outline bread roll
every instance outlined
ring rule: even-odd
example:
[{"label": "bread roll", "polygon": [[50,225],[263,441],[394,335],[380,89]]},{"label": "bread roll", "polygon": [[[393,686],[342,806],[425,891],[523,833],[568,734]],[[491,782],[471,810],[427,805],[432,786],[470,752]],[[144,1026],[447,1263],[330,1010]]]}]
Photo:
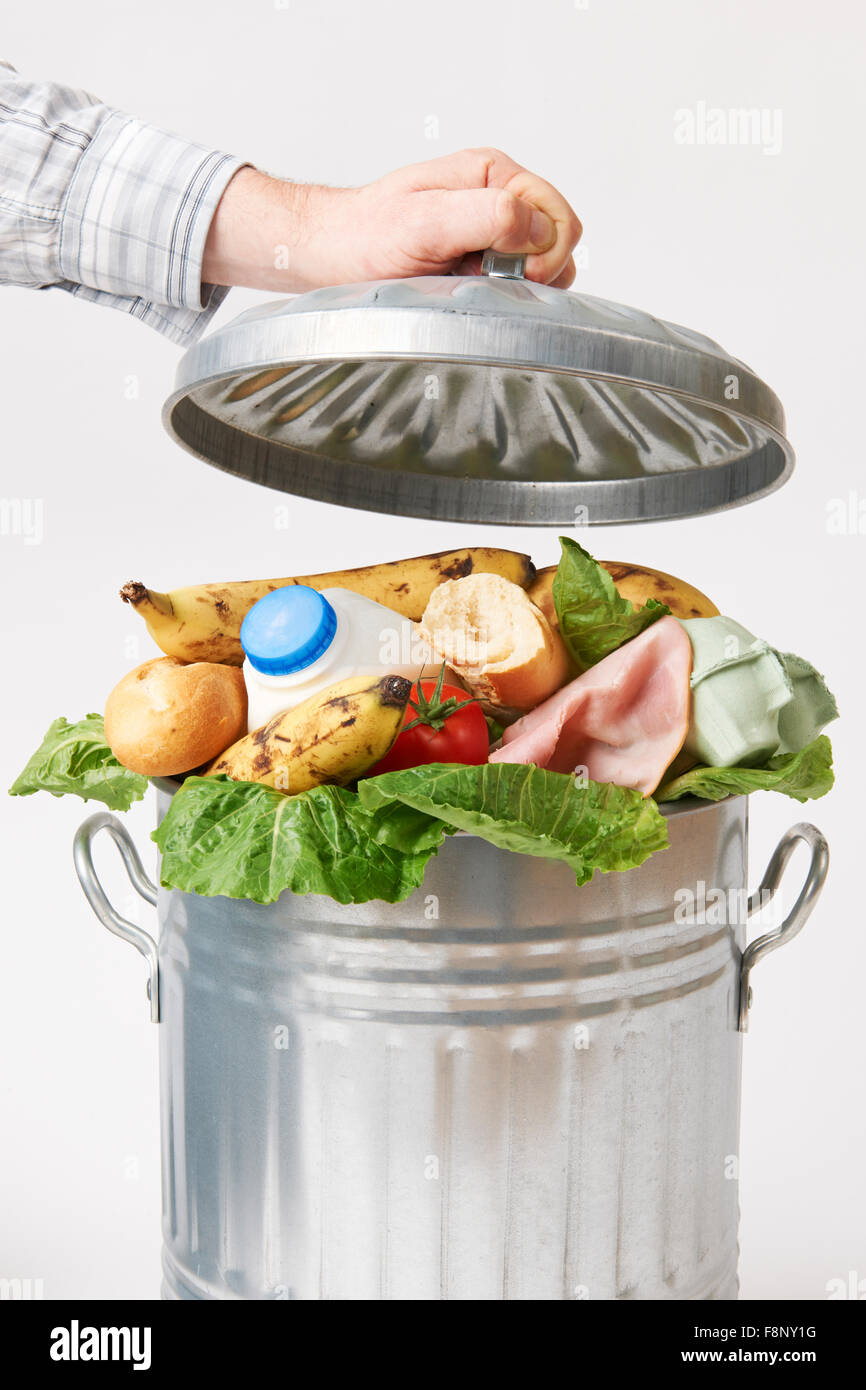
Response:
[{"label": "bread roll", "polygon": [[130,770],[148,776],[169,776],[188,772],[215,757],[246,732],[247,696],[241,668],[205,662],[187,664],[169,656],[147,661],[124,676],[109,695],[105,710],[105,731],[108,744],[117,759]]},{"label": "bread roll", "polygon": [[571,671],[566,650],[561,638],[520,586],[496,575],[478,573],[440,584],[433,592],[420,622],[420,630],[437,655],[456,671],[467,688],[494,712],[528,712],[562,686]]}]

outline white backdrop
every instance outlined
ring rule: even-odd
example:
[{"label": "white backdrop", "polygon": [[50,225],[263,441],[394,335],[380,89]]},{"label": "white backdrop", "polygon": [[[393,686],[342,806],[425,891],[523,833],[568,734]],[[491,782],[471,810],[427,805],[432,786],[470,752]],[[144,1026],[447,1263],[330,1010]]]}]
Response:
[{"label": "white backdrop", "polygon": [[[821,1299],[830,1279],[866,1278],[862,985],[866,948],[862,917],[862,591],[866,522],[862,469],[863,17],[853,0],[730,0],[724,5],[682,0],[500,0],[497,6],[376,0],[77,1],[48,0],[5,17],[2,54],[24,74],[80,85],[115,105],[290,177],[357,184],[397,166],[470,145],[495,144],[562,187],[585,223],[583,259],[575,288],[632,304],[715,337],[768,381],[784,402],[799,465],[786,489],[750,507],[705,519],[590,532],[594,553],[680,572],[756,633],[806,656],[827,674],[845,715],[833,732],[839,783],[830,798],[803,809],[830,837],[833,869],[824,895],[803,936],[756,971],[753,1023],[745,1044],[741,1199],[742,1295]],[[140,622],[116,595],[130,577],[160,589],[202,580],[314,571],[473,542],[513,545],[550,564],[558,552],[555,532],[391,520],[292,500],[288,531],[274,526],[280,496],[212,471],[170,443],[159,422],[179,351],[126,316],[50,292],[2,291],[2,495],[43,501],[43,543],[2,536],[4,652],[2,778],[7,787],[54,717],[99,709],[121,673],[153,652]],[[97,925],[78,888],[69,851],[74,827],[94,806],[43,797],[3,802],[4,915],[0,985],[2,1044],[0,1276],[43,1279],[44,1296],[152,1298],[158,1295],[159,1189],[156,1029],[147,1022],[143,961]],[[686,110],[699,117],[700,106],[764,110],[767,140],[722,147],[676,140]],[[752,883],[782,831],[804,814],[796,803],[762,794],[752,799]],[[153,870],[151,799],[127,818]],[[109,846],[96,859],[122,906],[134,910]],[[835,499],[845,499],[854,519],[840,535],[827,528]],[[234,291],[220,312],[220,323],[261,297]]]}]

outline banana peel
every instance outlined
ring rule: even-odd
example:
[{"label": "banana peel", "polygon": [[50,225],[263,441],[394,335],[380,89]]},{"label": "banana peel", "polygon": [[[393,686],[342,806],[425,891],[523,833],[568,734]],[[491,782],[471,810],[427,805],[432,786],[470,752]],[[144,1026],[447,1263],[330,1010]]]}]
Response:
[{"label": "banana peel", "polygon": [[[637,607],[643,606],[649,599],[655,599],[667,605],[675,617],[685,619],[718,616],[719,610],[708,596],[684,580],[662,571],[623,562],[598,561],[611,577],[619,594],[630,601]],[[539,571],[527,589],[528,596],[543,613],[551,625],[558,630],[558,622],[553,599],[552,588],[557,566],[550,566]]]},{"label": "banana peel", "polygon": [[140,614],[156,644],[165,654],[187,662],[204,661],[241,665],[245,659],[239,636],[242,620],[255,602],[273,589],[300,583],[316,589],[343,588],[359,593],[412,620],[419,621],[434,589],[442,582],[474,573],[494,573],[528,589],[537,576],[529,555],[491,547],[470,547],[364,567],[288,578],[215,583],[180,588],[167,593],[151,590],[139,581],[131,581],[121,588],[120,597]]},{"label": "banana peel", "polygon": [[293,795],[319,785],[348,785],[386,755],[400,730],[412,683],[401,676],[389,675],[379,678],[353,676],[323,690],[234,743],[205,768],[204,775],[224,774],[234,780],[263,783]]}]

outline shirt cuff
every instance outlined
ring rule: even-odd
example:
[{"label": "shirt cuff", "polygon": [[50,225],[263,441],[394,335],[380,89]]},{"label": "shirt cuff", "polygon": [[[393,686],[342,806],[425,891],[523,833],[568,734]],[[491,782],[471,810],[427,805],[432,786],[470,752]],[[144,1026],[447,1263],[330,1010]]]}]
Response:
[{"label": "shirt cuff", "polygon": [[248,162],[201,146],[111,110],[79,159],[61,214],[58,258],[63,279],[105,294],[138,300],[137,315],[161,320],[164,333],[176,316],[181,334],[186,338],[196,314],[215,309],[227,291],[201,284],[204,245],[216,207],[231,177]]}]

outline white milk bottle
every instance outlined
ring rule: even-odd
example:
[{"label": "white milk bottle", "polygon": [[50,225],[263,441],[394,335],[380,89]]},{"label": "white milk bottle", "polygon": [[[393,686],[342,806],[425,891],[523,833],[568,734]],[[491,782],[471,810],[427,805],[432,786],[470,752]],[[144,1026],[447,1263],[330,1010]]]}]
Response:
[{"label": "white milk bottle", "polygon": [[252,731],[321,690],[353,675],[401,675],[414,681],[435,660],[429,648],[417,632],[414,623],[394,611],[350,590],[335,588],[318,591],[305,585],[290,585],[273,590],[253,605],[242,623],[240,636],[245,655],[243,670],[248,694],[248,728]]}]

